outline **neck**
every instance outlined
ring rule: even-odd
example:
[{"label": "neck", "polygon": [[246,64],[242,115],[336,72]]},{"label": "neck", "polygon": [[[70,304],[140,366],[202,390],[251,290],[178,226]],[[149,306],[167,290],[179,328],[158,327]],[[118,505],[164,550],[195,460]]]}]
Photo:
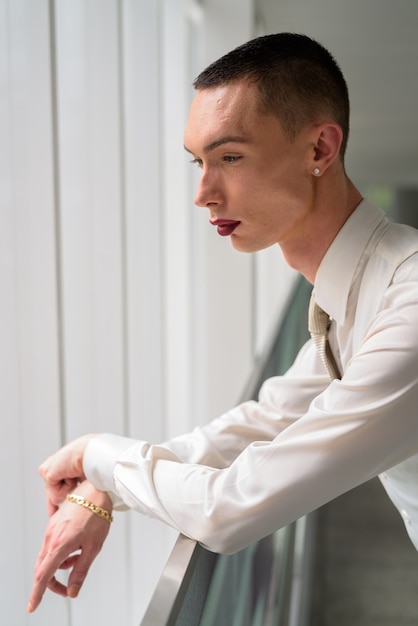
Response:
[{"label": "neck", "polygon": [[362,199],[360,192],[346,176],[340,178],[338,182],[327,181],[325,176],[317,182],[317,187],[313,195],[313,200],[303,235],[298,242],[289,242],[281,248],[288,265],[302,274],[310,283],[314,284],[316,274],[320,264],[327,250],[346,221],[354,211]]}]

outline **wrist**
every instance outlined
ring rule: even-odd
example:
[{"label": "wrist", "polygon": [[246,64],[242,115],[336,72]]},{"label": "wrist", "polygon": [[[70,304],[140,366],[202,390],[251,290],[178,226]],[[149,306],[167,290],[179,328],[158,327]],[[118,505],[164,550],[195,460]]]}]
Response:
[{"label": "wrist", "polygon": [[93,502],[97,506],[103,508],[111,513],[113,509],[113,505],[112,501],[107,492],[96,489],[89,481],[85,480],[77,486],[77,488],[73,491],[78,495],[83,496],[87,500]]}]

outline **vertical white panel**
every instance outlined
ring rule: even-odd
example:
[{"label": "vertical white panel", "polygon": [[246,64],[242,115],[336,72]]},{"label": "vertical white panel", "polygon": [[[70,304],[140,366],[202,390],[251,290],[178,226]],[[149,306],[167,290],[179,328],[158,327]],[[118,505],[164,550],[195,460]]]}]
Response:
[{"label": "vertical white panel", "polygon": [[2,621],[11,625],[57,623],[66,624],[66,606],[56,598],[31,618],[25,616],[25,608],[31,586],[34,561],[41,544],[46,518],[42,484],[37,474],[37,465],[59,442],[60,411],[59,390],[55,231],[50,76],[48,3],[44,0],[18,0],[9,2],[1,1],[1,47],[0,91],[1,157],[0,253],[1,275],[1,392],[0,397],[2,420],[1,452],[0,457],[7,503],[1,523],[1,534],[5,538],[1,585]]},{"label": "vertical white panel", "polygon": [[[71,439],[85,432],[125,432],[124,344],[123,213],[121,171],[120,50],[119,29],[119,6],[117,0],[76,0],[69,2],[58,0],[56,6],[57,75],[58,93],[60,224],[62,284],[66,439]],[[128,623],[128,552],[126,538],[127,516],[117,516],[102,552],[96,560],[77,601],[70,604],[73,623],[81,626],[97,621],[103,624]]]},{"label": "vertical white panel", "polygon": [[[166,437],[164,426],[164,409],[165,373],[163,353],[165,336],[162,285],[163,244],[162,239],[162,189],[164,182],[161,117],[161,16],[159,3],[146,0],[126,0],[123,4],[122,25],[123,45],[124,160],[125,204],[127,315],[126,340],[128,359],[128,411],[129,435],[157,443]],[[147,606],[168,556],[174,537],[167,527],[134,513],[130,518],[129,542],[131,555],[129,587],[132,624],[138,624]]]},{"label": "vertical white panel", "polygon": [[158,2],[152,3],[142,0],[126,0],[123,5],[123,69],[125,201],[126,211],[125,231],[126,243],[127,298],[129,385],[128,391],[129,427],[131,435],[148,440],[159,441],[163,436],[163,407],[162,394],[164,386],[162,375],[163,324],[162,295],[161,187],[163,182],[163,170],[161,161],[160,72],[160,16]]},{"label": "vertical white panel", "polygon": [[162,40],[163,44],[162,71],[163,88],[161,102],[163,136],[162,153],[163,174],[164,258],[165,296],[164,302],[166,399],[167,435],[177,434],[192,427],[191,411],[194,385],[194,375],[192,367],[192,267],[193,259],[191,253],[192,219],[190,211],[190,193],[183,144],[183,132],[189,104],[189,87],[191,80],[188,70],[187,57],[188,32],[181,8],[181,0],[163,0]]},{"label": "vertical white panel", "polygon": [[[21,486],[23,482],[21,438],[22,422],[19,400],[19,364],[18,360],[19,338],[18,318],[16,314],[17,288],[16,228],[13,201],[12,167],[13,136],[11,127],[12,119],[12,91],[10,77],[10,37],[8,17],[8,9],[6,0],[0,1],[0,95],[0,173],[0,304],[0,408],[2,416],[0,423],[0,469],[3,477],[10,476],[9,480],[3,480],[3,501],[12,503],[13,517],[4,515],[0,519],[0,535],[14,540],[16,536],[24,536],[24,502]],[[0,603],[9,622],[17,624],[18,617],[24,612],[25,595],[28,591],[28,579],[23,589],[19,581],[26,565],[23,542],[6,541],[3,547],[2,566],[0,577]],[[14,594],[15,604],[10,601]]]},{"label": "vertical white panel", "polygon": [[123,310],[123,271],[120,142],[118,2],[114,0],[84,2],[77,0],[70,3],[63,1],[57,2],[57,53],[60,180],[60,199],[64,327],[67,437],[71,438],[90,429],[123,428],[124,401]]}]

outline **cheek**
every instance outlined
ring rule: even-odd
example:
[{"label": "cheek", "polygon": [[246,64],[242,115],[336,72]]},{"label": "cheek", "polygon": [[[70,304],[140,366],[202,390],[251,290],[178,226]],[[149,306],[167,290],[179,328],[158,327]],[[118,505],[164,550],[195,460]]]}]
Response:
[{"label": "cheek", "polygon": [[298,219],[298,215],[303,215],[311,203],[312,195],[312,186],[311,177],[306,175],[299,163],[288,166],[284,168],[278,165],[274,167],[262,166],[241,171],[228,181],[229,193],[229,200],[240,207],[240,211],[246,214],[247,218],[253,221],[257,220],[257,225],[262,228],[292,222]]},{"label": "cheek", "polygon": [[276,178],[265,179],[261,184],[254,185],[247,196],[252,199],[254,203],[250,210],[254,214],[257,208],[267,218],[274,220],[278,218],[282,219],[291,218],[291,216],[305,210],[311,196],[311,190],[310,186],[305,184],[303,180]]}]

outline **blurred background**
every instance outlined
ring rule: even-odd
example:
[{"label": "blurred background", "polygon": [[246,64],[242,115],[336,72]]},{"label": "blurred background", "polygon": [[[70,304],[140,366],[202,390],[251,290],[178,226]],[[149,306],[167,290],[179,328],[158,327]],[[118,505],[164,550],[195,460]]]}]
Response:
[{"label": "blurred background", "polygon": [[7,626],[37,625],[138,624],[176,537],[170,529],[131,513],[117,514],[110,536],[77,601],[70,603],[49,593],[35,615],[25,615],[34,564],[47,520],[42,483],[36,472],[40,462],[66,441],[86,432],[114,432],[157,442],[207,422],[236,403],[260,351],[267,345],[289,297],[297,276],[285,266],[278,248],[253,255],[239,255],[209,227],[206,211],[192,207],[196,175],[183,148],[182,134],[192,96],[192,80],[210,61],[254,36],[279,31],[303,32],[317,39],[333,53],[345,74],[351,94],[352,118],[346,171],[364,193],[397,216],[415,216],[418,196],[417,44],[418,4],[413,0],[309,0],[0,0],[0,465],[3,478],[1,532],[3,538],[0,595],[2,619]]}]

